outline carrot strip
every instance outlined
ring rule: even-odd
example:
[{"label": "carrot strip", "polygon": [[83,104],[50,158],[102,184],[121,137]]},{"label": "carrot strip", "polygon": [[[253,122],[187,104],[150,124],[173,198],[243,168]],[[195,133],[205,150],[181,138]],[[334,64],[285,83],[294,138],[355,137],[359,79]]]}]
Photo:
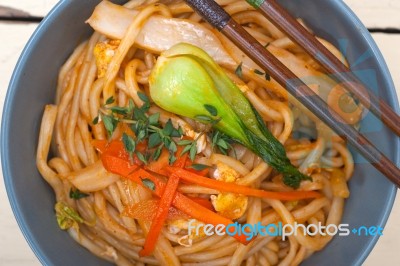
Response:
[{"label": "carrot strip", "polygon": [[175,196],[176,191],[178,187],[179,181],[179,177],[175,176],[176,175],[171,175],[168,180],[163,193],[155,216],[152,221],[148,235],[146,237],[145,243],[142,250],[139,253],[140,256],[149,256],[153,251],[156,245],[157,241],[168,215],[169,209]]},{"label": "carrot strip", "polygon": [[[232,221],[206,208],[187,197],[180,192],[176,192],[172,205],[184,213],[190,216],[194,219],[198,220],[206,224],[211,224],[215,226],[222,224],[227,226],[233,223]],[[107,157],[113,157],[112,155],[104,154],[102,156],[102,160],[108,162],[104,167],[110,172],[121,175],[146,188],[143,184],[142,180],[146,178],[150,180],[154,183],[155,187],[151,192],[160,198],[164,194],[165,182],[154,176],[148,172],[140,168],[133,172],[127,175],[126,174],[128,171],[120,168],[120,163],[115,162],[118,160],[123,160],[119,158],[110,159]],[[233,237],[243,244],[247,244],[252,240],[246,240],[246,235],[240,234],[242,235],[234,235]]]},{"label": "carrot strip", "polygon": [[99,153],[100,151],[100,154],[104,153],[107,149],[107,144],[109,143],[105,140],[92,140],[92,144]]},{"label": "carrot strip", "polygon": [[193,173],[184,169],[173,167],[168,167],[167,170],[174,174],[178,175],[182,180],[205,187],[215,189],[221,192],[227,192],[241,194],[248,196],[252,196],[256,197],[281,200],[298,200],[310,198],[317,198],[322,196],[314,191],[304,191],[282,192],[273,192],[262,190],[252,188],[244,186],[212,179],[201,176]]},{"label": "carrot strip", "polygon": [[[175,200],[174,198],[173,204],[175,207],[185,213],[191,217],[200,221],[206,224],[211,224],[215,226],[223,224],[226,227],[234,222],[229,219],[224,217],[210,210],[191,200],[187,197],[180,193],[176,193]],[[251,242],[254,238],[250,240],[245,239],[248,238],[242,234],[238,235],[236,233],[233,237],[243,244],[247,245],[250,241]]]},{"label": "carrot strip", "polygon": [[[199,220],[206,224],[211,224],[215,226],[222,224],[226,226],[233,223],[232,221],[224,217],[219,215],[212,211],[195,202],[179,192],[176,192],[175,197],[172,203],[179,210],[195,219]],[[155,183],[155,190],[153,191],[159,198],[162,194],[165,186],[164,182],[161,181],[143,169],[139,168],[138,170],[131,174],[125,177],[130,179],[139,184],[142,184],[141,181],[143,178],[147,178],[151,180]],[[249,242],[244,235],[235,235],[234,237],[239,241],[244,244],[248,244]]]},{"label": "carrot strip", "polygon": [[176,153],[178,157],[176,161],[174,162],[173,167],[177,167],[181,168],[185,167],[187,161],[188,155],[188,153],[186,153],[182,155],[180,155],[182,151],[184,148],[184,146],[178,146],[177,152]]},{"label": "carrot strip", "polygon": [[[143,165],[143,162],[139,160],[136,154],[129,155],[129,153],[125,150],[123,142],[118,140],[114,140],[110,142],[103,140],[95,140],[91,143],[101,155],[107,154],[117,158],[121,159],[127,163],[127,168],[132,171],[136,169],[138,165],[139,166]],[[147,144],[144,142],[140,142],[142,143],[137,144],[136,149],[141,152],[144,152]],[[122,168],[123,166],[122,162],[119,162]],[[103,160],[103,165],[105,163]]]},{"label": "carrot strip", "polygon": [[139,167],[137,164],[131,164],[129,161],[116,157],[106,152],[102,154],[101,158],[103,165],[107,170],[112,168],[113,169],[118,169],[118,174],[123,175],[121,176],[126,176],[133,172],[134,171]]},{"label": "carrot strip", "polygon": [[[157,211],[160,200],[153,198],[152,199],[141,201],[133,205],[125,207],[121,215],[136,219],[151,222],[154,218]],[[167,221],[171,221],[183,219],[189,219],[190,217],[186,214],[171,205],[168,212]],[[212,204],[209,202],[209,206],[203,203],[208,200],[198,198],[190,198],[193,200],[203,206],[211,210],[213,210]],[[196,200],[200,199],[200,203]]]},{"label": "carrot strip", "polygon": [[[164,148],[161,153],[160,157],[155,161],[151,161],[148,165],[145,166],[145,169],[149,170],[155,173],[157,173],[163,175],[168,175],[166,168],[171,165],[169,165],[169,154],[168,150]],[[179,156],[184,147],[182,146],[178,146],[176,154],[178,155],[177,159],[172,165],[173,167],[177,167],[182,168],[185,166],[187,160],[188,154],[186,153],[180,156]]]},{"label": "carrot strip", "polygon": [[189,199],[206,208],[210,210],[214,210],[214,208],[211,202],[208,200],[204,198],[196,197],[188,197]]},{"label": "carrot strip", "polygon": [[167,167],[169,163],[169,158],[168,160],[169,155],[168,151],[166,149],[162,149],[161,153],[159,157],[156,161],[151,161],[149,164],[145,166],[145,169],[149,170],[155,173],[157,173],[163,175],[167,175],[168,173],[165,169],[166,165]]},{"label": "carrot strip", "polygon": [[[110,142],[103,140],[93,140],[92,144],[99,153],[102,154],[106,153],[114,156],[137,165],[144,165],[134,154],[131,159],[130,156],[126,150],[122,141],[118,140],[114,140]],[[165,170],[169,166],[169,154],[168,150],[164,148],[161,152],[161,154],[156,161],[152,161],[147,165],[143,167],[155,173],[167,176],[168,172]],[[177,160],[171,166],[176,167],[182,168],[186,166],[187,162],[188,154],[186,153],[178,157]],[[143,152],[146,150],[146,142],[141,142],[137,144],[136,150]],[[180,155],[185,146],[178,146],[176,154]]]}]

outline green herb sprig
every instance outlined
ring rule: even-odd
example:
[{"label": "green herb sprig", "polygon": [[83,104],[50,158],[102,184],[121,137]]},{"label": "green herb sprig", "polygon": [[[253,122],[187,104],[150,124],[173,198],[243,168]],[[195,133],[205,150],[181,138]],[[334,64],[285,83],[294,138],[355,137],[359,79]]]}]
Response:
[{"label": "green herb sprig", "polygon": [[265,79],[268,81],[272,80],[271,79],[270,75],[268,74],[270,73],[264,72],[258,69],[254,69],[254,72],[255,74],[263,76],[264,74]]},{"label": "green herb sprig", "polygon": [[222,154],[227,155],[229,149],[233,149],[231,143],[235,142],[230,138],[230,137],[223,133],[217,130],[213,130],[210,135],[211,142],[212,148],[214,151],[216,149],[220,151]]},{"label": "green herb sprig", "polygon": [[243,78],[243,72],[242,67],[243,63],[241,61],[240,63],[235,70],[235,75],[240,78]]},{"label": "green herb sprig", "polygon": [[[203,132],[194,140],[182,140],[183,130],[181,127],[174,127],[170,118],[162,128],[159,121],[160,117],[160,113],[156,113],[149,115],[147,114],[150,108],[150,100],[144,93],[138,92],[139,98],[144,102],[141,107],[136,107],[131,99],[127,107],[112,106],[116,101],[111,97],[107,99],[105,104],[100,108],[98,116],[93,121],[94,125],[102,121],[110,138],[120,123],[124,123],[129,124],[136,137],[135,138],[125,133],[122,136],[122,141],[125,149],[132,159],[134,154],[143,164],[148,164],[150,160],[156,161],[160,156],[163,148],[167,149],[169,153],[169,164],[172,165],[177,159],[177,154],[178,146],[185,146],[179,156],[189,152],[189,158],[193,161],[197,153],[197,141]],[[204,107],[210,114],[210,116],[204,116],[208,123],[213,125],[219,121],[216,108],[211,105],[205,105]],[[136,149],[137,144],[147,140],[147,150],[143,153]]]},{"label": "green herb sprig", "polygon": [[143,185],[152,191],[155,191],[156,187],[155,183],[150,179],[148,178],[142,178],[141,180]]},{"label": "green herb sprig", "polygon": [[69,197],[72,199],[74,199],[78,200],[82,198],[88,197],[90,195],[82,192],[78,189],[73,189],[71,188],[69,193]]},{"label": "green herb sprig", "polygon": [[187,167],[189,169],[193,169],[197,171],[201,171],[205,169],[209,168],[212,166],[201,164],[192,164],[191,166]]}]

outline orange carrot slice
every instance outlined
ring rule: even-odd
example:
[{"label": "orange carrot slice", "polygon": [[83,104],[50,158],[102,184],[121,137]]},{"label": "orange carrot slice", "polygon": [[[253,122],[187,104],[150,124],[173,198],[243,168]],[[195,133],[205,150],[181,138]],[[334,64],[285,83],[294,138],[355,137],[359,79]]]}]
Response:
[{"label": "orange carrot slice", "polygon": [[168,171],[179,176],[182,180],[205,187],[218,190],[217,191],[234,193],[263,198],[282,200],[298,200],[312,198],[317,198],[322,196],[318,192],[312,191],[304,191],[282,192],[273,192],[257,189],[252,188],[232,183],[225,182],[201,176],[191,172],[184,169],[173,167],[167,167]]},{"label": "orange carrot slice", "polygon": [[150,229],[146,237],[145,243],[142,250],[139,253],[140,256],[149,256],[153,251],[155,247],[160,234],[168,215],[169,209],[175,196],[176,191],[178,187],[179,181],[179,177],[175,176],[176,175],[171,175],[168,180],[166,185],[164,189],[164,193],[162,194],[158,208],[155,216],[151,224]]}]

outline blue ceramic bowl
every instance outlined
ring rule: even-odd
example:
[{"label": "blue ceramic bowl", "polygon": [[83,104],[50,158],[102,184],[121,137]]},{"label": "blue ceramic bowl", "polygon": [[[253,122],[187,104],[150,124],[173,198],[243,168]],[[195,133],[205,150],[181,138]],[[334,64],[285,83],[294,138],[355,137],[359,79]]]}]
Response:
[{"label": "blue ceramic bowl", "polygon": [[[35,156],[39,127],[44,105],[54,100],[58,70],[77,44],[88,37],[91,32],[90,27],[84,23],[99,0],[62,0],[50,13],[39,26],[26,46],[20,58],[10,83],[4,108],[1,133],[1,149],[3,172],[6,187],[11,205],[19,225],[29,244],[41,262],[46,265],[108,265],[105,261],[99,259],[73,241],[67,234],[58,228],[54,215],[54,197],[53,192],[40,176],[35,165]],[[322,0],[280,0],[295,16],[303,18],[316,34],[327,39],[344,51],[354,71],[398,112],[398,105],[394,87],[388,70],[382,56],[367,30],[357,18],[342,1]],[[395,197],[396,187],[389,182],[369,164],[364,161],[355,153],[356,170],[350,184],[351,198],[346,202],[343,221],[352,227],[365,226],[384,226],[389,215]],[[366,258],[378,239],[378,236],[359,236],[351,235],[346,237],[335,237],[324,250],[318,252],[306,261],[303,265],[360,265]],[[399,164],[399,143],[397,138],[370,115],[362,123],[362,129],[372,142],[382,150],[392,160]]]}]

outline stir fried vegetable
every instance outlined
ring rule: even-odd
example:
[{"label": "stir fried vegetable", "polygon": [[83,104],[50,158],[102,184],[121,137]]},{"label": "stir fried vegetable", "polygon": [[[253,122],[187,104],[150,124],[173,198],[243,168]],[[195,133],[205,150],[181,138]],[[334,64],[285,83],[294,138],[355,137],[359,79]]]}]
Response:
[{"label": "stir fried vegetable", "polygon": [[[112,173],[118,174],[146,188],[149,188],[143,184],[143,179],[151,180],[154,185],[154,189],[150,189],[154,196],[160,197],[164,194],[166,183],[151,173],[140,168],[134,172],[130,172],[123,166],[126,161],[120,157],[116,157],[106,152],[102,154],[101,158],[105,168]],[[186,196],[179,192],[176,192],[172,204],[176,208],[191,217],[205,223],[215,225],[222,224],[226,226],[232,223],[232,221],[215,213],[208,208]],[[240,242],[244,244],[248,243],[245,236],[241,235],[235,235],[234,237]]]},{"label": "stir fried vegetable", "polygon": [[245,146],[254,152],[275,169],[283,174],[285,184],[292,187],[297,188],[302,180],[310,180],[311,178],[301,173],[290,163],[283,146],[272,134],[268,129],[258,113],[239,89],[209,55],[201,49],[190,44],[182,43],[170,48],[159,57],[149,79],[151,96],[155,103],[164,109],[176,114],[194,119],[203,123],[210,124],[218,130],[227,135],[237,142]]}]

